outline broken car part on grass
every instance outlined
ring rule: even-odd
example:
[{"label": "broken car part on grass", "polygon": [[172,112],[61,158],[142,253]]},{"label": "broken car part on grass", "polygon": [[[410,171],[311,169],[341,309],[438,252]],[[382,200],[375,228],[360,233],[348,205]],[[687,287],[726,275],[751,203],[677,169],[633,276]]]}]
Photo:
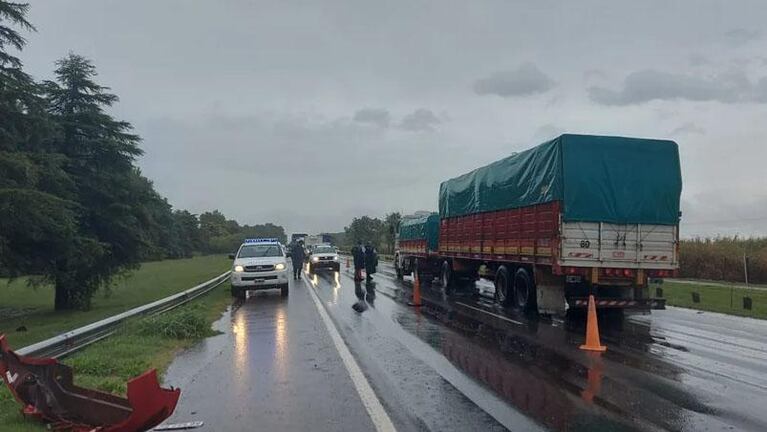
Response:
[{"label": "broken car part on grass", "polygon": [[127,385],[127,399],[108,393],[80,387],[73,384],[71,368],[52,358],[38,358],[21,356],[10,350],[5,336],[0,335],[0,374],[13,395],[23,405],[22,412],[26,417],[35,418],[49,423],[54,430],[77,432],[139,432],[148,430],[159,424],[172,414],[180,396],[180,390],[160,388],[155,369],[150,370],[129,381]]}]

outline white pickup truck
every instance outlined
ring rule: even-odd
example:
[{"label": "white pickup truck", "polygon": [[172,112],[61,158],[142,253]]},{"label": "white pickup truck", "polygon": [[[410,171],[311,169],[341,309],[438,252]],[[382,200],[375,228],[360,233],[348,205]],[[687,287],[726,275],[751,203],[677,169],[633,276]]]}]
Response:
[{"label": "white pickup truck", "polygon": [[229,255],[233,260],[231,278],[231,293],[233,297],[245,298],[247,290],[280,289],[283,297],[289,294],[289,285],[287,271],[287,262],[284,249],[277,239],[246,239],[239,248],[236,254]]}]

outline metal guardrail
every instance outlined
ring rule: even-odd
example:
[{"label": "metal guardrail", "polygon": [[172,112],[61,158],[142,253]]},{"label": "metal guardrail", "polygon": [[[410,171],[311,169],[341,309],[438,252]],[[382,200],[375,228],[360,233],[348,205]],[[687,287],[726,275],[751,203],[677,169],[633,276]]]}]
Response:
[{"label": "metal guardrail", "polygon": [[121,313],[67,332],[46,340],[27,346],[16,351],[20,356],[51,357],[55,358],[64,356],[105,338],[114,333],[119,325],[131,318],[139,316],[145,316],[163,313],[182,305],[208,292],[225,281],[231,272],[227,271],[217,277],[184,291]]}]

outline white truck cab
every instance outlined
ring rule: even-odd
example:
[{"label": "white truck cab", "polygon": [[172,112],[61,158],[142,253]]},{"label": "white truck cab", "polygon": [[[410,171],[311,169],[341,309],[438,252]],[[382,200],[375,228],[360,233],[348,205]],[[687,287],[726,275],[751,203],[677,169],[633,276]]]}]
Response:
[{"label": "white truck cab", "polygon": [[283,247],[277,239],[267,238],[258,238],[254,239],[246,239],[240,246],[236,254],[229,255],[233,260],[231,278],[231,292],[233,297],[245,298],[247,290],[280,289],[283,297],[288,295],[289,287],[287,265],[287,261]]},{"label": "white truck cab", "polygon": [[334,246],[327,244],[320,244],[313,247],[309,260],[309,270],[312,274],[319,270],[325,270],[340,271],[340,262],[337,250]]}]

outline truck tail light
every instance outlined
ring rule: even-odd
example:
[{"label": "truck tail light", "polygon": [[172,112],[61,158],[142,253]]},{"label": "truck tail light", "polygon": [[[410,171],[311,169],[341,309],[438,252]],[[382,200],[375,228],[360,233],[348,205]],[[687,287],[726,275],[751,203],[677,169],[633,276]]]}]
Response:
[{"label": "truck tail light", "polygon": [[635,273],[633,269],[625,269],[604,268],[602,271],[602,275],[607,277],[630,278],[634,277]]},{"label": "truck tail light", "polygon": [[659,278],[672,277],[674,276],[674,271],[668,270],[654,270],[650,272],[650,276]]},{"label": "truck tail light", "polygon": [[563,267],[563,273],[566,275],[577,275],[584,276],[588,275],[589,269],[584,267]]}]

